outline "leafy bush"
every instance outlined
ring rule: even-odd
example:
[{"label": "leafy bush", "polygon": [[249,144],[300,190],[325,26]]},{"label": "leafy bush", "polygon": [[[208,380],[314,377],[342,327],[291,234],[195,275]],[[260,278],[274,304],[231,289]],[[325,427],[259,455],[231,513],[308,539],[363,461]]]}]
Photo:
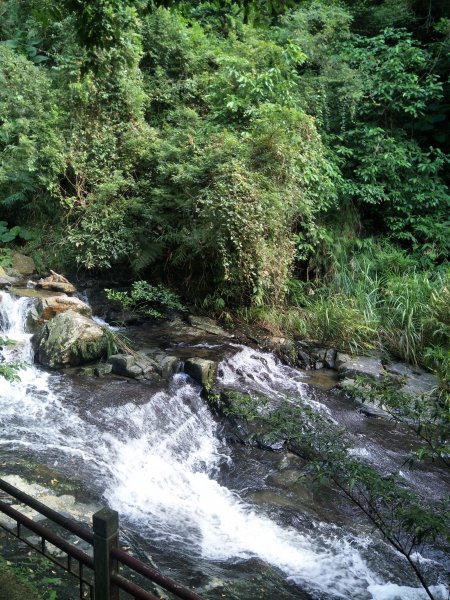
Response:
[{"label": "leafy bush", "polygon": [[127,291],[120,291],[109,289],[105,289],[108,299],[118,301],[124,309],[130,310],[151,318],[164,318],[163,311],[171,310],[184,311],[185,309],[181,303],[177,295],[161,284],[154,286],[145,281],[137,281],[133,283],[131,290]]},{"label": "leafy bush", "polygon": [[2,115],[0,123],[0,151],[2,158],[0,165],[0,203],[9,206],[18,203],[22,206],[32,201],[32,194],[38,189],[50,189],[59,170],[62,166],[62,142],[58,127],[59,118],[55,96],[51,93],[51,84],[47,73],[40,67],[35,65],[6,46],[0,43],[0,114]]}]

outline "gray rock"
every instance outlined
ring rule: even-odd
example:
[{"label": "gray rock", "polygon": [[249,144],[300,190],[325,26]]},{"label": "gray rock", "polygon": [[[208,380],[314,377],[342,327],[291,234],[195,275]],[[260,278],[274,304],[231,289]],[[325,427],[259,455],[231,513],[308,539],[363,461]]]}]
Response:
[{"label": "gray rock", "polygon": [[306,370],[310,369],[311,368],[313,363],[312,361],[312,357],[305,351],[301,349],[298,349],[297,354],[297,360],[298,366]]},{"label": "gray rock", "polygon": [[12,253],[12,265],[13,269],[19,273],[24,276],[28,276],[33,274],[35,270],[35,266],[34,262],[32,258],[21,253],[14,251]]},{"label": "gray rock", "polygon": [[13,284],[15,280],[7,276],[3,276],[5,277],[0,277],[0,290],[10,288]]},{"label": "gray rock", "polygon": [[142,375],[143,371],[141,367],[134,368],[136,360],[133,355],[117,354],[109,357],[108,362],[112,368],[112,372],[115,374],[133,378],[138,375]]},{"label": "gray rock", "polygon": [[337,369],[339,376],[344,377],[366,376],[375,379],[380,379],[384,374],[384,370],[380,359],[376,357],[364,356],[352,356],[342,353],[337,353],[335,364],[335,368]]},{"label": "gray rock", "polygon": [[19,280],[15,277],[10,276],[2,266],[0,266],[0,289],[6,289],[10,287]]},{"label": "gray rock", "polygon": [[325,352],[324,359],[324,363],[326,368],[333,369],[335,368],[335,364],[337,353],[338,352],[334,349],[329,349]]},{"label": "gray rock", "polygon": [[92,311],[89,306],[78,298],[69,296],[65,294],[59,294],[57,295],[52,295],[40,298],[37,304],[37,310],[42,320],[46,321],[51,319],[58,314],[70,310],[77,312],[87,317],[92,317]]},{"label": "gray rock", "polygon": [[179,367],[180,361],[178,357],[172,356],[167,356],[161,361],[160,366],[161,369],[160,374],[166,379],[170,377],[177,372]]},{"label": "gray rock", "polygon": [[[361,413],[369,417],[379,417],[390,418],[390,415],[383,409],[381,404],[376,404],[372,402],[365,401],[363,397],[355,397],[354,401],[358,406]],[[338,383],[337,387],[344,391],[350,391],[356,383],[356,379],[346,378]],[[364,386],[362,389],[364,390]]]},{"label": "gray rock", "polygon": [[191,325],[206,332],[223,337],[233,337],[233,335],[227,332],[220,327],[214,320],[207,317],[189,315],[188,320]]},{"label": "gray rock", "polygon": [[210,360],[199,358],[188,358],[184,364],[184,371],[206,388],[210,388],[213,382],[217,367],[217,363]]},{"label": "gray rock", "polygon": [[94,365],[94,375],[97,377],[103,377],[112,372],[112,365],[108,363],[99,363],[101,364]]},{"label": "gray rock", "polygon": [[435,390],[439,384],[437,377],[419,368],[403,363],[392,363],[386,366],[386,371],[396,379],[403,380],[405,381],[400,389],[400,391],[417,396],[424,394],[428,394]]},{"label": "gray rock", "polygon": [[58,368],[66,366],[77,366],[81,364],[102,358],[106,354],[107,346],[107,336],[105,330],[92,320],[71,310],[69,310],[56,316],[45,324],[40,335],[36,336],[34,342],[37,348],[36,353],[36,358],[38,362],[51,368]]}]

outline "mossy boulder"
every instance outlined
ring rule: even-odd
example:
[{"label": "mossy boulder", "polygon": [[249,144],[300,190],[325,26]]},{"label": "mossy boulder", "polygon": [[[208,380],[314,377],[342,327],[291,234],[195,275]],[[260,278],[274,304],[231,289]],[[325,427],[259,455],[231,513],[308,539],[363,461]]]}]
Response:
[{"label": "mossy boulder", "polygon": [[32,258],[21,253],[13,250],[12,255],[12,268],[22,276],[28,276],[32,275],[35,271],[35,264]]},{"label": "mossy boulder", "polygon": [[36,337],[36,361],[50,368],[59,368],[69,366],[74,366],[100,359],[106,355],[108,346],[108,335],[105,329],[90,319],[72,310],[68,310],[56,316],[45,324],[41,333]]}]

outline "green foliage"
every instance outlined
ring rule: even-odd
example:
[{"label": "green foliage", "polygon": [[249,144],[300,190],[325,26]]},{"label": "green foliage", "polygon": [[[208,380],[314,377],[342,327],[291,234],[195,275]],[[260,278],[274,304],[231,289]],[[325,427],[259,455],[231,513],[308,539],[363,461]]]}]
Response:
[{"label": "green foliage", "polygon": [[9,243],[17,238],[21,238],[23,240],[29,240],[33,237],[31,232],[24,228],[19,226],[15,226],[10,229],[8,227],[8,223],[5,221],[0,221],[0,244]]},{"label": "green foliage", "polygon": [[109,289],[105,289],[108,299],[118,301],[124,309],[133,311],[147,317],[156,318],[164,318],[163,311],[171,310],[184,311],[185,309],[176,294],[161,284],[154,286],[145,281],[140,280],[133,283],[131,290],[127,291],[120,291]]},{"label": "green foliage", "polygon": [[296,325],[299,334],[320,344],[333,346],[356,353],[374,348],[414,364],[431,364],[426,357],[429,347],[440,347],[447,348],[450,342],[450,325],[447,308],[449,300],[448,269],[444,267],[436,273],[417,270],[415,261],[403,251],[389,243],[367,239],[362,242],[338,244],[332,241],[333,254],[323,265],[317,281],[306,286],[297,285],[297,292],[290,300],[298,306],[299,319]]},{"label": "green foliage", "polygon": [[[193,300],[224,315],[237,308],[278,328],[295,328],[300,335],[355,351],[380,348],[410,360],[423,363],[425,348],[444,345],[449,332],[437,298],[445,287],[432,272],[448,258],[448,195],[445,120],[448,109],[447,69],[448,23],[434,6],[435,28],[421,30],[422,8],[403,1],[371,3],[361,0],[339,3],[317,0],[290,7],[271,2],[156,3],[159,7],[141,1],[117,2],[8,0],[1,6],[0,44],[0,197],[9,223],[20,223],[22,230],[1,230],[6,239],[29,228],[37,235],[27,248],[59,268],[96,271],[125,266],[144,278],[175,281]],[[380,238],[371,248],[365,247],[367,235]],[[301,281],[300,289],[293,293],[292,281]]]},{"label": "green foliage", "polygon": [[4,45],[0,44],[0,152],[2,158],[0,164],[0,204],[10,206],[19,203],[23,206],[33,201],[33,195],[37,190],[48,189],[53,185],[54,179],[62,165],[61,137],[58,128],[58,111],[55,97],[52,95],[48,76],[41,66],[37,66]]},{"label": "green foliage", "polygon": [[13,362],[0,362],[0,379],[2,377],[8,381],[15,382],[20,382],[20,377],[19,373],[21,369],[25,368],[25,364],[22,362],[17,361]]},{"label": "green foliage", "polygon": [[[87,53],[87,58],[83,70],[90,69],[97,73],[106,67],[109,71],[113,62],[120,65],[124,63],[132,64],[135,57],[135,47],[140,41],[137,33],[138,23],[136,8],[134,0],[97,0],[93,1],[81,0],[65,0],[64,5],[73,13],[76,32],[80,43]],[[108,57],[109,61],[104,59]]]}]

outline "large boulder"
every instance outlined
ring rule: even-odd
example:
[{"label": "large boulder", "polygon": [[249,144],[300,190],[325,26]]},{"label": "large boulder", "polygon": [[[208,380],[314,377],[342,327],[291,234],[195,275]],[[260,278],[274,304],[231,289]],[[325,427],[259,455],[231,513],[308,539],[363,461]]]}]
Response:
[{"label": "large boulder", "polygon": [[75,366],[92,361],[97,360],[106,355],[108,343],[108,335],[105,329],[90,319],[72,310],[68,310],[56,316],[46,323],[41,333],[36,340],[36,360],[40,363],[51,368],[58,368],[68,366]]},{"label": "large boulder", "polygon": [[233,337],[232,334],[227,332],[219,326],[217,324],[213,319],[206,317],[191,315],[189,315],[188,318],[189,323],[194,327],[208,333],[222,337]]},{"label": "large boulder", "polygon": [[162,349],[155,347],[141,349],[139,352],[131,354],[118,354],[110,356],[108,361],[112,366],[113,373],[127,377],[138,379],[143,379],[158,382],[162,379],[169,379],[173,374],[177,372],[180,361],[178,357],[167,355]]},{"label": "large boulder", "polygon": [[367,356],[352,356],[342,353],[337,353],[335,363],[335,367],[340,377],[345,378],[354,378],[360,376],[365,376],[374,379],[379,379],[383,377],[385,373],[380,358]]},{"label": "large boulder", "polygon": [[11,257],[12,255],[12,268],[18,273],[23,276],[29,276],[33,274],[35,270],[35,266],[34,262],[32,258],[21,253],[13,251]]},{"label": "large boulder", "polygon": [[5,269],[4,267],[0,266],[0,289],[6,289],[10,287],[19,281],[19,277],[15,277],[10,275],[10,269]]},{"label": "large boulder", "polygon": [[8,276],[6,272],[2,266],[0,266],[0,290],[9,288],[14,283],[14,279]]},{"label": "large boulder", "polygon": [[71,297],[64,294],[62,295],[54,295],[40,298],[37,305],[37,311],[40,317],[43,321],[47,321],[61,313],[71,310],[87,317],[92,317],[92,310],[86,303],[75,297]]}]

